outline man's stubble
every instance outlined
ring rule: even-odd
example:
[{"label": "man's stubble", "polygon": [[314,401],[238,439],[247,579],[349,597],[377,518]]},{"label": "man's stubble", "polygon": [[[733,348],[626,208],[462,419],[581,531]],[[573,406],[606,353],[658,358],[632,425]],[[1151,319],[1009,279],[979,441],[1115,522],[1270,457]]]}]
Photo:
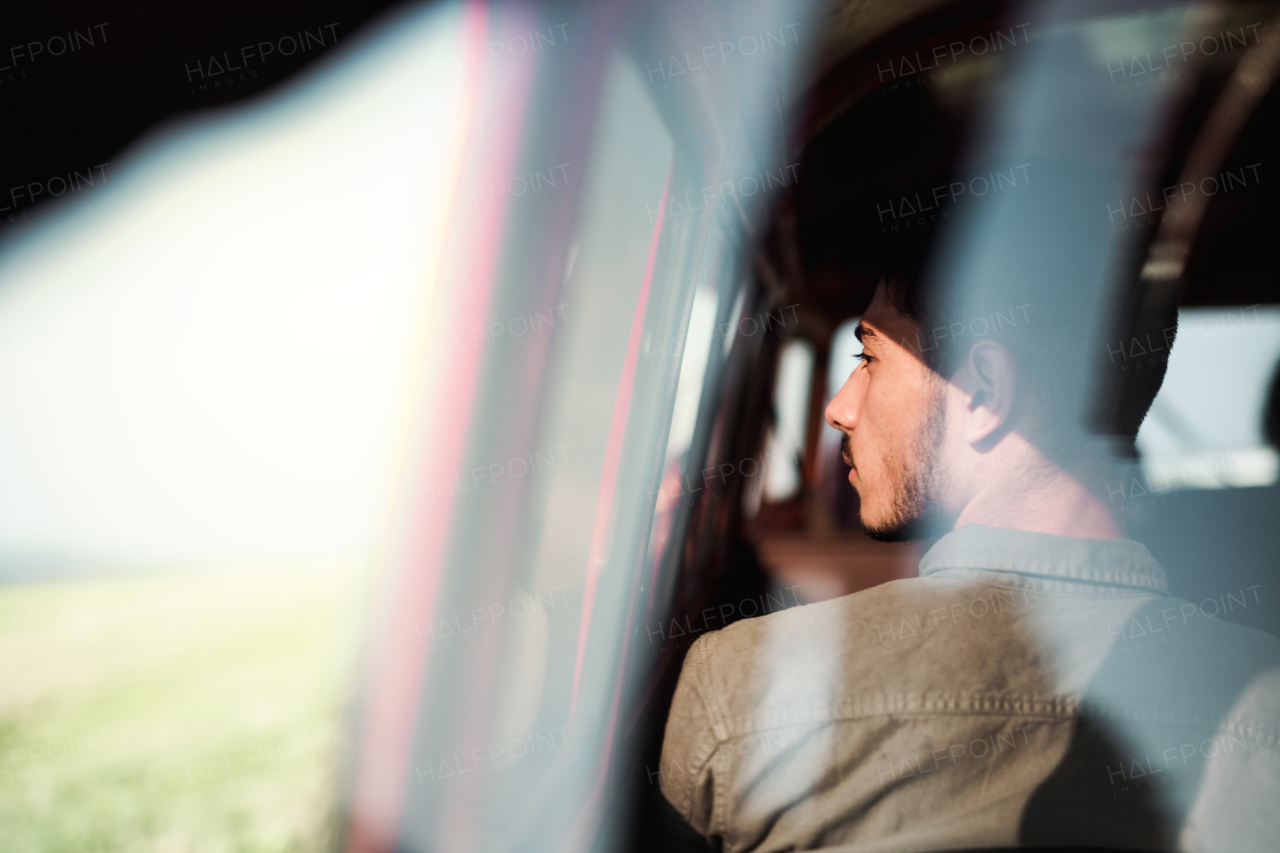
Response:
[{"label": "man's stubble", "polygon": [[[924,422],[908,442],[890,448],[885,461],[888,481],[884,485],[890,495],[890,512],[886,519],[868,523],[864,507],[861,517],[865,532],[873,539],[886,542],[897,542],[924,538],[930,534],[929,528],[940,513],[940,502],[944,487],[942,452],[946,424],[945,405],[945,385],[939,383],[931,393]],[[843,434],[841,441],[841,453],[847,464],[853,465],[848,434]]]}]

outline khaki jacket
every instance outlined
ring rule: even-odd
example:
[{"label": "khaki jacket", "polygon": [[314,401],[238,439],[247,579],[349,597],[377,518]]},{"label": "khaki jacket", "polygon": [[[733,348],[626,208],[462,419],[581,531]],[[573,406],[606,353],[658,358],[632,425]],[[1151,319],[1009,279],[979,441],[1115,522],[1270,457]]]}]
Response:
[{"label": "khaki jacket", "polygon": [[745,620],[700,638],[687,655],[668,720],[659,777],[663,794],[696,830],[728,852],[793,850],[922,851],[989,846],[1092,845],[1151,850],[1280,850],[1280,643],[1269,635],[1226,622],[1217,615],[1261,602],[1261,589],[1229,590],[1197,604],[1169,597],[1163,571],[1141,544],[1128,540],[1076,539],[973,525],[946,535],[922,558],[919,578],[896,581],[850,596]]}]

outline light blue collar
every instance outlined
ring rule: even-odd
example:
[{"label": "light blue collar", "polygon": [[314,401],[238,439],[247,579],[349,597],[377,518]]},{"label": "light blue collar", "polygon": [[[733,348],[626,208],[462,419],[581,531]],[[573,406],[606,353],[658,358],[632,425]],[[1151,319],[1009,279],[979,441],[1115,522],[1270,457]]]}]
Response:
[{"label": "light blue collar", "polygon": [[1165,572],[1141,543],[1126,539],[1097,539],[1069,537],[976,525],[969,525],[942,536],[920,560],[919,573],[923,576],[953,570],[979,570],[1007,572],[1089,583],[1132,587],[1169,595]]}]

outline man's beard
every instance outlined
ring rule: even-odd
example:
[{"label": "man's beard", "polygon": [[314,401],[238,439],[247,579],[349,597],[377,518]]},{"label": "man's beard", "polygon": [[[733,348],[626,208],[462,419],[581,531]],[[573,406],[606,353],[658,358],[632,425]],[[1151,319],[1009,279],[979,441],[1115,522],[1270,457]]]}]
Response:
[{"label": "man's beard", "polygon": [[[908,541],[926,538],[935,534],[940,515],[938,501],[942,488],[941,454],[945,429],[944,390],[940,388],[929,403],[927,418],[902,454],[895,454],[886,460],[891,481],[885,485],[891,490],[891,508],[888,518],[868,525],[865,513],[861,513],[864,529],[871,538],[886,542]],[[841,453],[846,463],[853,466],[848,434],[843,434],[841,441]]]}]

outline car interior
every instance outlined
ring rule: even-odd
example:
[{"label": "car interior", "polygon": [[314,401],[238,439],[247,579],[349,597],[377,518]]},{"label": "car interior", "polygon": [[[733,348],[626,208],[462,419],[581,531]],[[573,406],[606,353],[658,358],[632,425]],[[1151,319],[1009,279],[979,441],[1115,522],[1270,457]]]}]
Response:
[{"label": "car interior", "polygon": [[[980,122],[981,96],[995,81],[1004,58],[974,55],[957,63],[953,74],[936,81],[885,73],[904,57],[919,59],[923,49],[1002,30],[1014,41],[1010,6],[962,2],[926,9],[845,53],[829,32],[823,55],[839,55],[800,98],[793,140],[801,178],[770,207],[767,226],[753,245],[755,295],[746,298],[763,313],[793,311],[795,323],[775,322],[756,352],[733,353],[751,362],[733,373],[739,384],[724,390],[725,417],[715,446],[726,448],[706,464],[733,463],[734,454],[785,464],[794,472],[782,489],[748,482],[724,486],[724,501],[695,505],[673,601],[673,619],[641,718],[649,725],[644,764],[657,767],[667,706],[684,654],[698,633],[676,638],[680,626],[708,626],[707,612],[726,615],[711,628],[756,614],[742,604],[793,589],[799,602],[821,601],[915,574],[920,544],[876,542],[863,534],[835,431],[823,422],[823,409],[854,366],[851,328],[869,303],[887,254],[925,261],[933,229],[927,217],[898,214],[887,201],[897,197],[920,204],[920,190],[942,185],[959,173],[966,140]],[[1171,593],[1196,601],[1215,598],[1223,589],[1265,590],[1280,540],[1270,520],[1280,514],[1280,489],[1274,476],[1213,481],[1191,489],[1139,476],[1119,494],[1131,537],[1146,545],[1168,573]],[[1262,180],[1208,200],[1199,220],[1185,229],[1188,263],[1172,297],[1195,333],[1195,317],[1242,326],[1249,311],[1274,311],[1280,302],[1280,282],[1259,253],[1267,232],[1278,224]],[[1214,58],[1198,67],[1141,163],[1140,187],[1166,187],[1185,177],[1201,157],[1238,176],[1277,145],[1279,94],[1274,90],[1243,105],[1233,83],[1240,55]],[[1255,442],[1273,448],[1280,364],[1254,355]],[[657,849],[675,835],[656,786],[636,799],[634,850]],[[1136,286],[1162,234],[1160,225],[1134,217],[1130,273]],[[1236,605],[1221,617],[1274,634],[1280,633],[1280,613],[1273,607]],[[1223,28],[1259,17],[1259,6],[1219,6]],[[787,428],[795,450],[783,457],[778,436]],[[901,234],[877,235],[887,221],[904,227]],[[1224,134],[1223,112],[1240,109]],[[1079,7],[1083,19],[1100,13],[1095,7]],[[1174,407],[1198,405],[1178,388],[1183,397]],[[1141,473],[1142,437],[1133,462]],[[788,355],[802,365],[789,371]],[[1150,418],[1162,418],[1159,401]]]},{"label": "car interior", "polygon": [[[1147,416],[1102,498],[1166,571],[1170,590],[1217,618],[1280,637],[1274,581],[1280,541],[1280,283],[1270,248],[1280,225],[1272,162],[1280,139],[1280,1],[685,0],[377,3],[342,10],[337,46],[263,67],[262,88],[198,91],[180,78],[200,54],[288,34],[297,15],[195,38],[162,85],[135,76],[74,135],[76,156],[120,160],[100,194],[44,202],[0,244],[0,484],[14,518],[41,520],[13,557],[13,521],[0,519],[0,614],[28,613],[26,584],[83,583],[108,605],[73,608],[65,631],[5,623],[0,747],[14,749],[59,709],[132,731],[92,773],[47,761],[39,785],[8,777],[56,806],[38,827],[137,825],[157,850],[269,849],[246,841],[205,848],[165,824],[220,809],[217,826],[269,835],[292,819],[351,853],[712,850],[661,793],[663,736],[681,668],[694,642],[731,624],[913,578],[929,541],[881,542],[864,532],[839,433],[823,414],[858,362],[856,327],[887,271],[957,276],[968,254],[1052,245],[1026,274],[1079,287],[1057,298],[1097,307],[1097,324],[1080,331],[1079,364],[1104,376],[1091,402],[1091,429],[1115,437]],[[1089,212],[1049,203],[1012,221],[986,218],[992,198],[1078,179],[1112,200]],[[326,731],[325,748],[242,768],[233,788],[208,785],[207,769],[265,743],[311,743]],[[137,690],[123,699],[65,688],[191,647],[203,655],[113,680]],[[1169,366],[1150,413],[1133,411],[1124,392],[1158,381],[1155,364]],[[345,581],[288,563],[298,552],[349,565]],[[154,595],[137,589],[191,576],[198,584]],[[1025,324],[1040,305],[1008,305],[1007,324]],[[214,582],[187,568],[235,563]]]}]

